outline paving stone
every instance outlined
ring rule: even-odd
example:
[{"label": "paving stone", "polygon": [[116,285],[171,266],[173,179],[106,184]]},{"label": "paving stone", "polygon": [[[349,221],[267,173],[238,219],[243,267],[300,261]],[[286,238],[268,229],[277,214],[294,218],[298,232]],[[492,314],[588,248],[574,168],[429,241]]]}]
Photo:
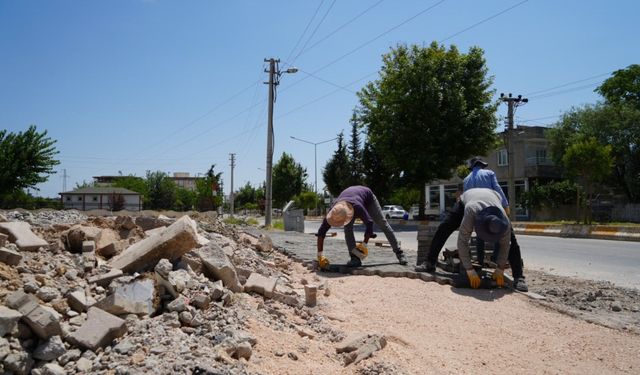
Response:
[{"label": "paving stone", "polygon": [[[83,348],[95,351],[99,348],[109,345],[114,339],[123,335],[126,333],[126,326],[125,321],[100,309],[95,307],[91,307],[88,312],[86,322],[69,337],[70,341]],[[80,361],[79,359],[78,366]]]},{"label": "paving stone", "polygon": [[84,290],[77,290],[72,292],[67,295],[67,302],[70,308],[77,312],[87,312],[89,308],[97,302],[92,296],[87,296]]},{"label": "paving stone", "polygon": [[123,271],[119,269],[113,269],[107,273],[101,274],[94,276],[90,277],[87,281],[90,285],[94,283],[100,286],[107,287],[113,280],[123,276]]},{"label": "paving stone", "polygon": [[312,307],[316,306],[317,302],[317,291],[318,289],[316,285],[309,284],[304,286],[305,294],[305,305],[309,307]]},{"label": "paving stone", "polygon": [[60,319],[60,315],[54,310],[47,306],[40,305],[36,297],[21,290],[19,290],[6,297],[5,304],[10,308],[17,310],[23,315],[23,319],[38,337],[45,339],[51,336],[61,334]]},{"label": "paving stone", "polygon": [[217,280],[222,280],[223,285],[234,292],[242,292],[242,286],[240,284],[236,270],[233,264],[228,258],[223,249],[214,242],[210,242],[209,244],[195,251],[197,255],[201,258],[206,270],[205,274]]},{"label": "paving stone", "polygon": [[155,289],[155,279],[144,278],[142,279],[137,279],[124,283],[118,283],[114,286],[111,294],[94,304],[94,306],[109,313],[116,315],[128,314],[147,315],[153,314],[156,311],[159,299]]},{"label": "paving stone", "polygon": [[263,295],[264,297],[271,298],[276,287],[277,279],[263,276],[257,273],[252,273],[247,280],[244,287],[246,292],[254,292]]},{"label": "paving stone", "polygon": [[4,247],[0,247],[0,262],[4,263],[11,266],[15,266],[19,264],[22,258],[22,255],[18,252]]},{"label": "paving stone", "polygon": [[90,240],[88,241],[83,241],[82,244],[82,252],[94,252],[96,248],[96,246],[95,241]]},{"label": "paving stone", "polygon": [[42,368],[42,375],[63,375],[67,374],[66,370],[62,367],[56,363],[46,363]]},{"label": "paving stone", "polygon": [[114,268],[120,269],[124,272],[132,272],[152,269],[160,259],[166,258],[172,261],[178,258],[185,253],[193,249],[197,246],[197,234],[193,226],[193,220],[187,216],[183,216],[168,227],[160,234],[146,238],[132,245],[121,253],[109,261],[109,265]]},{"label": "paving stone", "polygon": [[22,313],[16,310],[5,307],[0,305],[0,337],[17,330],[18,322],[22,317],[23,315]]},{"label": "paving stone", "polygon": [[31,231],[31,227],[29,223],[20,221],[21,222],[6,222],[0,223],[0,231],[8,236],[10,241],[16,244],[21,251],[36,251],[41,247],[48,248],[48,243],[43,239],[39,237]]}]

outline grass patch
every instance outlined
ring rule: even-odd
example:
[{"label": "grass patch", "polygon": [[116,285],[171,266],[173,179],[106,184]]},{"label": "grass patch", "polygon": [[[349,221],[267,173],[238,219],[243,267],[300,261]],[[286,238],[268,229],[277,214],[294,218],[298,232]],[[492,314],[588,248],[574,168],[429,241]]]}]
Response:
[{"label": "grass patch", "polygon": [[223,223],[230,225],[251,225],[255,226],[259,224],[258,220],[252,217],[244,218],[245,217],[231,216],[223,219]]},{"label": "grass patch", "polygon": [[272,227],[273,229],[284,230],[284,223],[282,219],[277,219],[272,221]]}]

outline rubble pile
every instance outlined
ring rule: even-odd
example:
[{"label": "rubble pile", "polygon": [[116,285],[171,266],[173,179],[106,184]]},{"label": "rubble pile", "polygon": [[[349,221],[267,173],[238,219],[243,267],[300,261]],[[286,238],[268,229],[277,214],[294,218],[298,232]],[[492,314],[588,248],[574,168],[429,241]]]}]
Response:
[{"label": "rubble pile", "polygon": [[[315,306],[319,295],[330,295],[327,284],[313,285],[291,273],[291,261],[273,249],[270,237],[227,226],[211,215],[196,214],[175,219],[159,216],[87,217],[75,211],[51,211],[35,212],[11,211],[0,214],[0,372],[11,374],[47,374],[92,373],[116,374],[169,373],[229,374],[245,373],[257,341],[248,331],[246,322],[250,319],[278,331],[295,332],[310,339],[338,342],[344,338],[344,334],[331,328]],[[350,363],[369,356],[371,351],[356,350],[346,362]],[[374,351],[384,347],[384,338],[376,337],[372,347]],[[285,310],[297,317],[295,321],[287,320]],[[329,352],[339,361],[343,355]]]}]

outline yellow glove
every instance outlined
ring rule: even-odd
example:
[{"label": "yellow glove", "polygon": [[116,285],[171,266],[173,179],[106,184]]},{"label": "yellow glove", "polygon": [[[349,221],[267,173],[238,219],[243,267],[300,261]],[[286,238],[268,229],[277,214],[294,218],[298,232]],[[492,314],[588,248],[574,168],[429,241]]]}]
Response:
[{"label": "yellow glove", "polygon": [[361,260],[364,260],[368,255],[368,250],[367,246],[363,243],[357,243],[356,248],[352,250],[352,254],[356,256]]},{"label": "yellow glove", "polygon": [[479,288],[481,281],[474,268],[466,270],[466,271],[470,284],[471,287],[475,289]]},{"label": "yellow glove", "polygon": [[322,255],[318,255],[317,260],[319,269],[326,269],[329,267],[330,263],[328,259]]},{"label": "yellow glove", "polygon": [[503,287],[504,285],[504,270],[498,268],[497,267],[493,273],[492,278],[494,280],[495,280],[498,287]]}]

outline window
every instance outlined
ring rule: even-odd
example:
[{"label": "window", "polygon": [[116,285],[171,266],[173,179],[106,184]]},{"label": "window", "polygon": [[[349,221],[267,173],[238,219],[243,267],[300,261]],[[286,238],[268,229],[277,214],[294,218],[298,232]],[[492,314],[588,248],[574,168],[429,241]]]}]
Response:
[{"label": "window", "polygon": [[508,164],[508,153],[506,149],[501,149],[503,150],[499,150],[497,155],[498,159],[497,164],[499,166],[507,166]]},{"label": "window", "polygon": [[78,196],[78,201],[82,201],[82,196]]},{"label": "window", "polygon": [[541,163],[545,163],[547,158],[546,152],[547,150],[543,148],[538,148],[540,149],[536,149],[536,161],[539,165]]},{"label": "window", "polygon": [[71,201],[71,196],[66,196],[66,201]]},{"label": "window", "polygon": [[93,196],[92,198],[93,202],[97,202],[98,201],[98,197],[97,196]]}]

